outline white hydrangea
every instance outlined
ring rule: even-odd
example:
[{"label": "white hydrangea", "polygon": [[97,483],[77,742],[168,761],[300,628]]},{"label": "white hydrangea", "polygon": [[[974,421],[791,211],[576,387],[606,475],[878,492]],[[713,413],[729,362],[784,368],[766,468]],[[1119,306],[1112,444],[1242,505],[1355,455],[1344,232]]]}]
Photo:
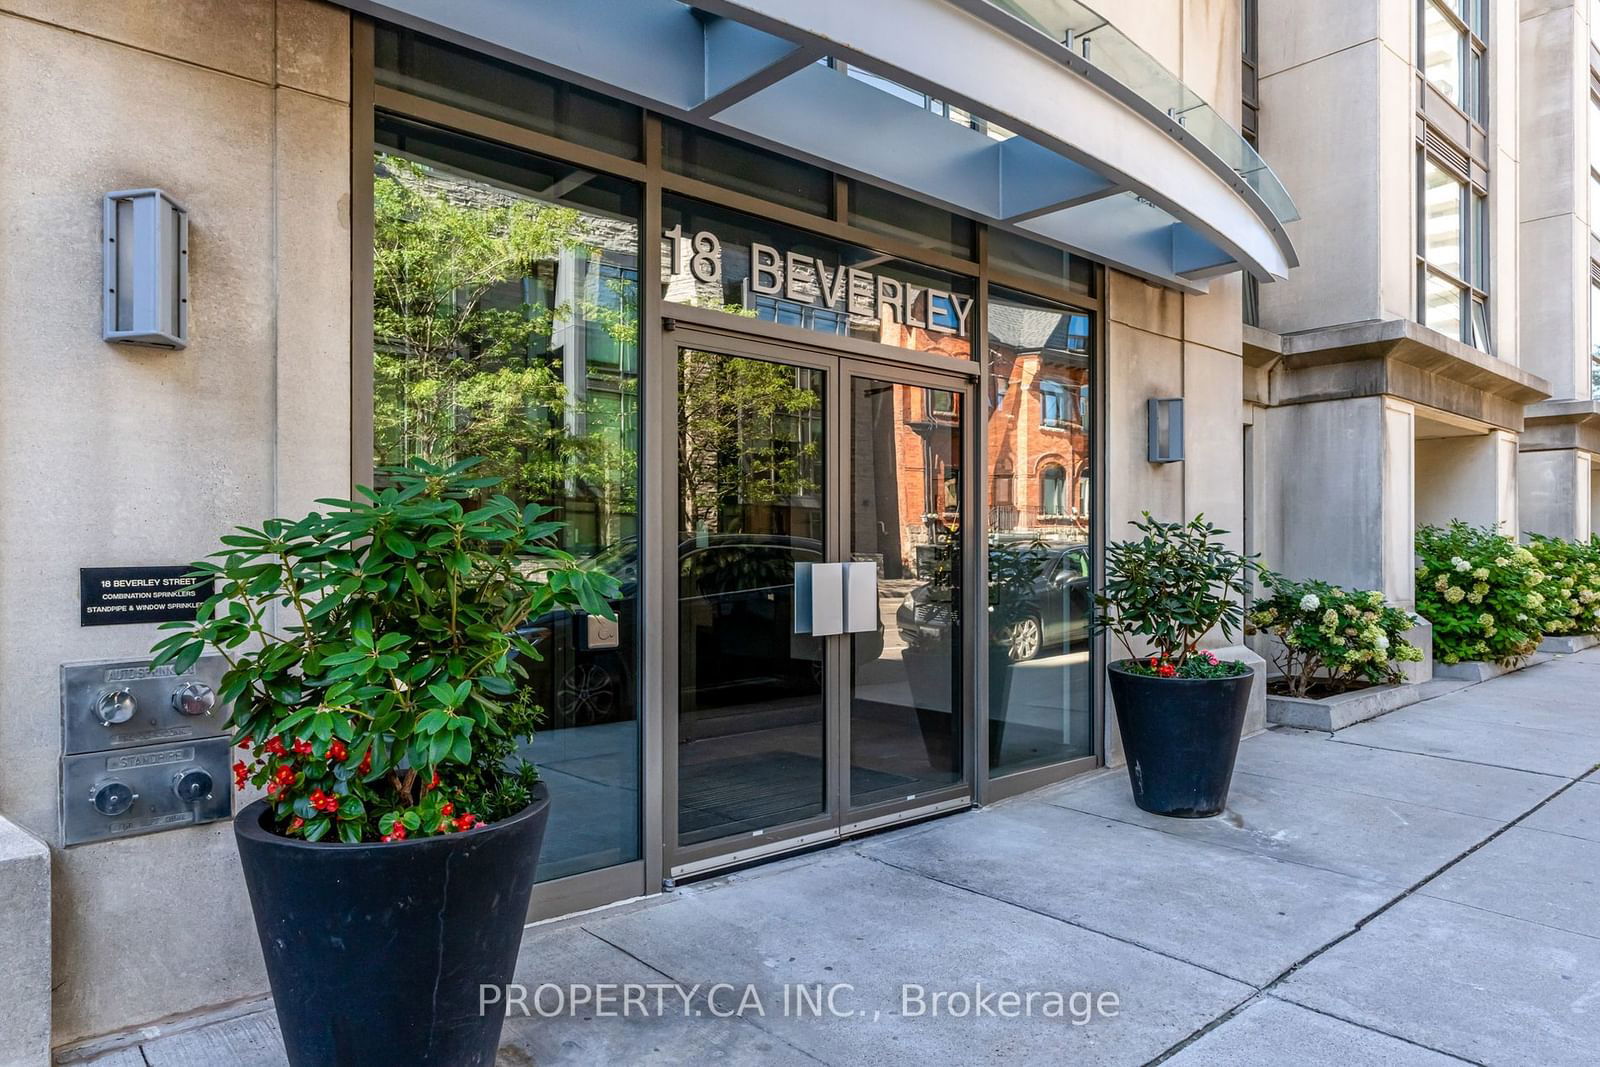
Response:
[{"label": "white hydrangea", "polygon": [[1301,610],[1307,612],[1316,611],[1320,606],[1320,600],[1315,594],[1309,593],[1303,596],[1299,605]]},{"label": "white hydrangea", "polygon": [[1458,556],[1454,556],[1450,561],[1455,570],[1462,573],[1465,573],[1472,570],[1472,564],[1467,560]]},{"label": "white hydrangea", "polygon": [[1374,640],[1373,644],[1375,648],[1381,651],[1387,651],[1390,646],[1389,638],[1385,635],[1380,633]]}]

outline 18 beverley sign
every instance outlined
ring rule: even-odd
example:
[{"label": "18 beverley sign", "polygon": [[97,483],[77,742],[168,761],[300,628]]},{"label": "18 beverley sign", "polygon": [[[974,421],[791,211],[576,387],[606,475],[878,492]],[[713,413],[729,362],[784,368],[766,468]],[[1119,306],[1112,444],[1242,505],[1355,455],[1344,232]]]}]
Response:
[{"label": "18 beverley sign", "polygon": [[185,577],[192,568],[181,565],[171,566],[80,568],[80,626],[91,626],[194,620],[199,606],[212,594],[213,582],[203,581],[197,587],[194,579]]}]

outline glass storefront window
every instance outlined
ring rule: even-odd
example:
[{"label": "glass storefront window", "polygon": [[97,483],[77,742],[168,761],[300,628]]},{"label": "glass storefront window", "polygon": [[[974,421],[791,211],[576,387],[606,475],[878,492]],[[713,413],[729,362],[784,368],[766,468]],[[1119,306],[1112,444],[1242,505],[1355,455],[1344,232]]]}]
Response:
[{"label": "glass storefront window", "polygon": [[666,302],[719,309],[734,314],[968,360],[972,356],[973,286],[970,278],[886,258],[882,254],[716,206],[670,194],[663,198],[662,260]]},{"label": "glass storefront window", "polygon": [[[525,754],[563,799],[553,811],[538,874],[545,880],[639,859],[639,751],[637,685],[638,376],[638,192],[627,183],[452,133],[380,116],[374,162],[374,462],[381,467],[417,455],[448,462],[469,456],[485,456],[484,472],[502,476],[499,492],[553,509],[549,518],[569,523],[562,546],[610,570],[623,584],[617,608],[621,641],[615,650],[587,651],[578,637],[583,620],[563,610],[529,622],[529,632],[544,656],[529,672],[546,718]],[[557,197],[534,192],[567,189]]]},{"label": "glass storefront window", "polygon": [[990,766],[992,773],[1003,774],[1092,754],[1090,631],[1091,606],[1090,319],[1086,313],[991,287],[988,308],[989,409],[985,458],[989,478],[988,555]]}]

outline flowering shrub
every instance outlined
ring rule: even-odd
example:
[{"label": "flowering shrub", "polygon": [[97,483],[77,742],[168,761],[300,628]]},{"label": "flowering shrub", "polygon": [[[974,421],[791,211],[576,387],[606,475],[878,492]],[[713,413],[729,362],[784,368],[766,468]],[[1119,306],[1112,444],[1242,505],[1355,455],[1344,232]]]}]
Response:
[{"label": "flowering shrub", "polygon": [[1272,574],[1266,580],[1273,594],[1254,603],[1247,619],[1248,632],[1268,632],[1279,640],[1274,662],[1291,696],[1304,697],[1319,685],[1337,694],[1363,682],[1374,684],[1399,681],[1399,663],[1421,661],[1422,652],[1399,636],[1414,624],[1409,614],[1388,604],[1380,591],[1347,591],[1322,581],[1293,582]]},{"label": "flowering shrub", "polygon": [[1124,661],[1123,669],[1133,674],[1170,678],[1217,678],[1232,677],[1245,672],[1239,668],[1246,665],[1233,661],[1221,660],[1210,650],[1202,650],[1184,659],[1182,666],[1175,666],[1171,661],[1158,656]]},{"label": "flowering shrub", "polygon": [[1546,598],[1538,589],[1547,581],[1532,552],[1489,527],[1473,527],[1457,520],[1447,528],[1424,526],[1416,534],[1416,549],[1420,564],[1416,574],[1417,612],[1432,624],[1435,656],[1445,664],[1479,659],[1510,665],[1533,652],[1541,638]]},{"label": "flowering shrub", "polygon": [[332,509],[296,520],[274,519],[221,538],[227,549],[195,565],[195,577],[213,579],[217,588],[192,622],[169,623],[152,663],[185,671],[210,645],[229,661],[218,696],[234,703],[231,726],[247,757],[234,764],[235,785],[265,787],[278,833],[310,840],[386,841],[462,831],[513,814],[529,803],[537,772],[512,757],[518,741],[531,736],[538,711],[519,687],[526,662],[539,654],[517,631],[526,621],[553,610],[580,608],[608,617],[616,581],[580,565],[548,541],[562,524],[540,520],[548,508],[518,506],[502,494],[481,498],[498,479],[468,477],[474,459],[445,468],[414,459],[405,467],[386,471],[392,486],[379,491],[360,489],[365,501],[324,500]]},{"label": "flowering shrub", "polygon": [[[1135,673],[1185,677],[1225,677],[1249,672],[1248,664],[1217,660],[1197,648],[1199,642],[1215,627],[1228,639],[1242,626],[1244,578],[1260,569],[1255,558],[1231,550],[1219,539],[1226,533],[1198,516],[1186,523],[1167,523],[1152,519],[1148,512],[1132,524],[1143,538],[1107,544],[1105,593],[1096,597],[1096,628],[1114,633],[1130,654],[1122,667]],[[1132,638],[1145,639],[1155,649],[1154,665],[1133,654]],[[1219,672],[1211,676],[1185,673],[1212,668]],[[1171,667],[1172,675],[1163,675],[1162,666]]]},{"label": "flowering shrub", "polygon": [[1587,541],[1571,541],[1534,534],[1528,548],[1545,580],[1535,588],[1542,597],[1542,632],[1551,635],[1600,633],[1600,539],[1592,538]]}]

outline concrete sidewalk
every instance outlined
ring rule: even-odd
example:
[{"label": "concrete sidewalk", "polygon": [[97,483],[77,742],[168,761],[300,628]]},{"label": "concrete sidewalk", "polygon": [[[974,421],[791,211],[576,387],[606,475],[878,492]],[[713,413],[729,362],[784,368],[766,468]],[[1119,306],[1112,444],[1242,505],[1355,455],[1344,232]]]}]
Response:
[{"label": "concrete sidewalk", "polygon": [[[1227,814],[1205,821],[1162,820],[1136,810],[1121,769],[968,813],[680,889],[668,895],[529,930],[518,976],[547,1011],[568,988],[636,982],[646,1000],[562,1013],[507,1021],[502,1064],[1176,1064],[1591,1064],[1600,1052],[1600,779],[1600,649],[1548,662],[1328,735],[1276,729],[1244,741]],[[100,1065],[282,1064],[271,1011],[255,1011],[95,1058]],[[832,1008],[797,1011],[798,989],[834,991]],[[990,998],[988,1014],[976,1015],[969,998],[978,991],[1035,993],[1033,1000]],[[686,1006],[674,989],[700,986]]]}]

